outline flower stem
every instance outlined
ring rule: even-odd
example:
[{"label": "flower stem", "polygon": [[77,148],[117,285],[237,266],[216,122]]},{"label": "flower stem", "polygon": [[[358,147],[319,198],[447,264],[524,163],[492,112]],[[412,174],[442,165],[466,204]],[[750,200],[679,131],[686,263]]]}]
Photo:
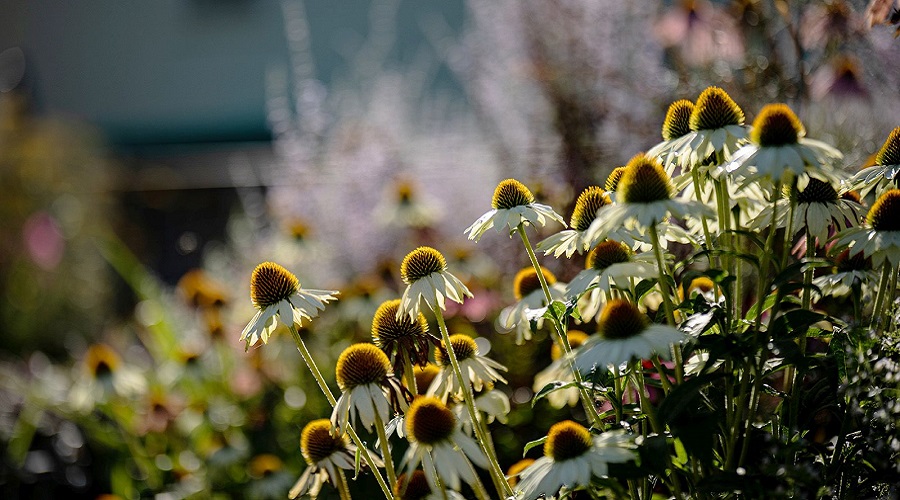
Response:
[{"label": "flower stem", "polygon": [[374,423],[382,452],[385,469],[387,476],[388,484],[392,485],[397,483],[397,479],[394,467],[390,448],[387,436],[385,432],[385,426],[377,409],[375,412],[375,421]]},{"label": "flower stem", "polygon": [[885,296],[887,295],[891,271],[892,267],[889,261],[885,260],[883,267],[872,315],[872,320],[870,324],[870,328],[878,329],[880,320],[882,317],[882,312]]},{"label": "flower stem", "polygon": [[[649,231],[654,252],[657,261],[659,276],[659,282],[663,298],[663,302],[668,324],[674,327],[675,323],[673,305],[671,299],[671,291],[668,280],[668,273],[666,269],[665,262],[656,225],[654,224]],[[674,344],[673,349],[674,355],[673,360],[675,368],[676,382],[681,385],[683,378],[683,366],[682,353],[680,344]]]},{"label": "flower stem", "polygon": [[[593,421],[593,425],[601,429],[605,427],[597,411],[592,398],[585,388],[581,374],[575,366],[574,361],[570,355],[571,349],[565,329],[561,323],[555,319],[553,321],[556,340],[566,359],[575,381],[586,413]],[[545,296],[548,307],[552,305],[553,301],[550,290],[526,233],[523,223],[518,225],[517,230],[522,240],[530,260],[535,270]]]},{"label": "flower stem", "polygon": [[480,425],[480,416],[474,404],[474,400],[469,385],[463,377],[458,361],[450,340],[450,336],[440,308],[436,303],[432,310],[436,318],[451,365],[463,393],[463,398],[475,431],[480,447],[488,459],[490,471],[498,488],[498,493],[503,499],[513,494],[506,481],[503,473],[491,448],[487,443],[489,436],[485,436]]},{"label": "flower stem", "polygon": [[401,349],[401,353],[403,365],[404,374],[407,384],[407,388],[414,397],[418,395],[418,389],[413,366],[409,354],[405,349]]},{"label": "flower stem", "polygon": [[338,473],[335,479],[335,486],[338,491],[340,495],[341,500],[350,500],[351,498],[347,482],[346,477],[342,469],[336,468]]},{"label": "flower stem", "polygon": [[[300,353],[324,395],[332,407],[336,406],[336,401],[310,353],[295,327],[290,324],[289,329],[293,339]],[[352,427],[348,425],[347,431],[352,440],[359,450],[363,459],[372,471],[387,500],[393,500],[394,496],[380,473],[375,463],[364,444]]]}]

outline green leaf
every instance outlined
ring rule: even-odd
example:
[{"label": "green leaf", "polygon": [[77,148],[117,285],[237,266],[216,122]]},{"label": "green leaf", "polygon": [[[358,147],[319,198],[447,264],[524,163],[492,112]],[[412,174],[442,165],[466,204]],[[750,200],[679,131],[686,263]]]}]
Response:
[{"label": "green leaf", "polygon": [[701,392],[706,386],[719,379],[725,376],[723,373],[708,373],[692,378],[675,387],[666,397],[661,404],[658,410],[658,416],[664,422],[668,423],[673,421],[683,412],[691,408],[696,406],[695,402],[701,396]]},{"label": "green leaf", "polygon": [[529,450],[535,447],[543,444],[547,439],[547,435],[541,438],[530,442],[525,445],[523,451],[523,458]]},{"label": "green leaf", "polygon": [[[760,313],[759,308],[759,302],[757,301],[748,310],[746,317],[747,321],[751,321],[755,320]],[[765,299],[763,303],[762,311],[770,310],[778,299],[777,294],[769,294]]]},{"label": "green leaf", "polygon": [[550,383],[549,383],[539,390],[532,399],[531,406],[534,407],[537,402],[545,397],[551,393],[556,391],[562,389],[575,386],[576,382],[572,381],[572,382],[555,381]]}]

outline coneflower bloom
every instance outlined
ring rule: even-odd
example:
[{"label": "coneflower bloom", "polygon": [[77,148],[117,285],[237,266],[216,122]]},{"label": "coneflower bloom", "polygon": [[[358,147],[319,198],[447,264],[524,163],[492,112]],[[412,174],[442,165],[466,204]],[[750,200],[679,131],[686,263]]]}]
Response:
[{"label": "coneflower bloom", "polygon": [[424,366],[427,362],[431,344],[437,345],[439,340],[429,334],[428,325],[424,315],[420,313],[414,318],[404,314],[399,314],[401,299],[395,299],[383,302],[376,311],[372,321],[371,333],[374,344],[384,351],[391,361],[394,373],[401,379],[403,374],[404,366],[404,355],[408,357],[410,363]]},{"label": "coneflower bloom", "polygon": [[835,266],[833,272],[826,273],[821,276],[814,277],[812,283],[820,289],[823,296],[844,296],[849,294],[855,286],[862,286],[868,283],[875,283],[878,278],[878,273],[873,269],[871,260],[858,253],[851,257],[849,248],[839,253],[834,259]]},{"label": "coneflower bloom", "polygon": [[544,251],[546,256],[552,253],[556,258],[564,254],[567,258],[572,256],[575,252],[581,253],[589,250],[594,242],[586,238],[588,228],[597,216],[600,210],[612,204],[610,198],[600,187],[590,186],[583,191],[577,199],[569,225],[570,229],[566,229],[549,237],[538,244],[536,249]]},{"label": "coneflower bloom", "polygon": [[477,241],[486,231],[493,226],[498,233],[505,229],[511,233],[517,229],[520,224],[529,224],[538,227],[543,227],[548,219],[553,220],[565,225],[564,219],[549,206],[537,203],[531,191],[522,183],[514,179],[507,179],[500,182],[495,189],[492,199],[492,209],[480,217],[464,231],[470,239]]},{"label": "coneflower bloom", "polygon": [[425,246],[421,246],[409,253],[402,261],[400,271],[403,282],[407,285],[402,296],[398,316],[405,314],[415,322],[420,310],[420,304],[423,300],[430,308],[437,307],[445,310],[445,298],[461,304],[466,296],[472,297],[472,293],[459,279],[448,271],[446,259],[438,250]]},{"label": "coneflower bloom", "polygon": [[900,265],[900,189],[892,189],[883,193],[871,207],[866,218],[866,224],[861,226],[848,228],[836,235],[835,251],[849,249],[851,257],[861,253],[864,257],[871,258],[875,269],[880,268],[886,260],[893,267]]},{"label": "coneflower bloom", "polygon": [[438,208],[420,199],[416,192],[415,186],[410,179],[397,179],[390,187],[383,199],[374,210],[374,214],[377,221],[386,226],[421,228],[429,227],[438,220],[441,214]]},{"label": "coneflower bloom", "polygon": [[614,430],[595,435],[578,423],[571,421],[564,421],[555,424],[551,427],[544,445],[544,456],[538,459],[519,474],[520,480],[516,487],[518,499],[535,500],[543,496],[550,498],[554,497],[564,488],[571,491],[589,486],[593,478],[607,476],[609,463],[623,463],[634,460],[637,456],[634,450],[636,446],[631,437],[621,430]]},{"label": "coneflower bloom", "polygon": [[715,215],[712,210],[701,202],[683,200],[673,197],[673,188],[670,178],[657,159],[639,153],[629,161],[621,178],[618,183],[616,194],[617,203],[604,210],[601,217],[597,218],[588,229],[589,237],[600,242],[614,231],[623,226],[628,229],[646,230],[655,228],[657,224],[666,222],[670,216],[681,218],[688,216],[698,217],[702,214]]},{"label": "coneflower bloom", "polygon": [[[538,392],[550,383],[559,382],[567,383],[575,381],[567,360],[563,358],[561,349],[555,342],[551,347],[551,364],[534,376],[533,391]],[[580,402],[580,391],[574,387],[567,388],[556,390],[546,395],[549,404],[555,408],[562,408],[567,405],[574,406]],[[568,330],[567,336],[570,347],[574,350],[581,346],[589,337],[585,332],[578,330]]]},{"label": "coneflower bloom", "polygon": [[659,158],[670,176],[674,175],[674,167],[677,163],[678,158],[672,151],[674,147],[680,143],[679,139],[691,133],[690,119],[694,109],[694,103],[685,99],[681,99],[670,104],[664,120],[661,133],[664,140],[647,151],[647,155]]},{"label": "coneflower bloom", "polygon": [[[305,494],[315,498],[319,493],[326,482],[336,485],[337,481],[343,481],[342,470],[355,470],[355,462],[356,446],[348,442],[346,438],[333,430],[330,422],[327,418],[310,421],[301,432],[301,452],[308,466],[299,479],[289,492],[289,498],[293,499]],[[376,461],[375,466],[382,466],[376,457],[371,457]]]},{"label": "coneflower bloom", "polygon": [[[474,399],[475,408],[484,415],[482,420],[488,424],[494,421],[495,419],[504,424],[508,422],[508,416],[511,408],[509,398],[506,393],[499,389],[489,389],[475,396]],[[473,431],[472,422],[465,405],[461,404],[455,404],[452,409],[460,422],[460,426],[465,433],[471,435]]]},{"label": "coneflower bloom", "polygon": [[875,165],[861,170],[849,181],[851,189],[859,189],[862,197],[875,187],[878,194],[889,187],[897,187],[900,182],[898,175],[900,171],[900,126],[891,131],[887,139],[875,156]]},{"label": "coneflower bloom", "polygon": [[240,340],[245,341],[247,350],[260,340],[267,344],[270,335],[276,328],[279,321],[286,326],[303,325],[304,322],[317,316],[319,311],[324,309],[326,303],[336,299],[337,291],[318,290],[301,288],[299,280],[282,266],[271,262],[264,262],[256,267],[251,275],[250,290],[251,300],[258,311],[242,332]]},{"label": "coneflower bloom", "polygon": [[331,421],[335,428],[346,433],[348,421],[352,421],[355,428],[358,417],[363,426],[370,431],[379,420],[383,423],[388,422],[395,412],[405,411],[408,406],[408,392],[400,384],[391,371],[391,365],[386,355],[374,345],[366,343],[357,343],[345,349],[338,358],[335,375],[342,392],[333,410]]},{"label": "coneflower bloom", "polygon": [[[601,292],[609,292],[614,285],[628,290],[631,278],[639,279],[656,277],[658,273],[652,254],[641,254],[636,256],[626,244],[607,239],[596,246],[587,256],[585,267],[566,287],[565,296],[573,298],[578,298],[588,291],[592,291],[590,300],[594,307],[584,306],[596,313],[596,302],[600,300]],[[591,313],[584,313],[583,317],[587,318],[594,317]]]},{"label": "coneflower bloom", "polygon": [[668,358],[673,345],[685,339],[685,334],[672,326],[651,323],[649,318],[628,300],[616,299],[607,303],[602,312],[597,325],[597,334],[592,336],[574,353],[576,366],[583,374],[596,370],[606,370],[610,366],[617,366],[635,359],[646,359],[655,354]]},{"label": "coneflower bloom", "polygon": [[429,485],[424,472],[420,470],[415,470],[411,475],[401,474],[398,478],[393,491],[396,499],[401,500],[464,500],[464,497],[458,492],[451,490],[446,490],[442,493],[434,492]]},{"label": "coneflower bloom", "polygon": [[[469,336],[462,334],[450,335],[449,340],[458,361],[463,381],[467,386],[473,387],[475,391],[481,391],[483,387],[492,388],[495,382],[507,383],[499,372],[508,370],[505,366],[489,358],[479,355],[477,343]],[[428,395],[436,396],[446,401],[448,394],[461,399],[463,395],[463,390],[456,375],[453,370],[449,357],[443,345],[435,350],[436,364],[442,368],[428,390]]]},{"label": "coneflower bloom", "polygon": [[420,396],[414,400],[407,413],[405,423],[410,445],[400,465],[408,475],[421,464],[428,484],[432,491],[438,491],[441,483],[454,490],[459,490],[461,485],[460,479],[473,486],[478,480],[471,463],[483,468],[489,467],[487,459],[475,441],[461,431],[454,413],[440,400],[431,396]]},{"label": "coneflower bloom", "polygon": [[[785,196],[761,210],[757,216],[748,222],[747,227],[754,230],[761,230],[772,225],[772,213],[775,209],[775,228],[793,227],[793,234],[787,236],[791,238],[798,233],[809,231],[810,236],[824,243],[834,232],[858,225],[864,208],[857,203],[842,197],[831,183],[814,178],[810,178],[805,188],[801,192],[796,184],[784,186]],[[793,219],[789,222],[790,204],[794,203]]]},{"label": "coneflower bloom", "polygon": [[[506,332],[516,329],[516,344],[520,345],[532,338],[531,321],[532,311],[547,307],[546,298],[534,267],[527,267],[520,270],[514,278],[513,291],[516,303],[501,310],[497,320],[498,330]],[[562,285],[557,283],[557,279],[553,273],[541,266],[541,271],[550,290],[551,298],[556,299],[562,299],[564,295]],[[543,318],[539,316],[534,319],[536,328],[541,328],[543,324]]]},{"label": "coneflower bloom", "polygon": [[754,121],[749,143],[738,150],[724,168],[728,173],[738,175],[746,182],[757,182],[768,184],[780,181],[784,184],[789,184],[796,178],[798,189],[804,190],[811,177],[830,182],[839,183],[833,164],[843,156],[840,152],[823,142],[805,138],[805,130],[801,122],[790,108],[783,104],[769,104],[764,107]]},{"label": "coneflower bloom", "polygon": [[74,407],[80,410],[89,410],[97,401],[106,401],[110,396],[127,397],[134,397],[144,392],[147,388],[146,379],[140,371],[122,362],[121,357],[110,346],[101,343],[90,346],[85,353],[81,365],[77,368],[78,372],[74,378],[76,382],[72,388],[68,399]]},{"label": "coneflower bloom", "polygon": [[531,458],[525,458],[513,464],[507,471],[507,480],[511,487],[515,487],[519,480],[519,474],[524,470],[535,462],[535,460]]},{"label": "coneflower bloom", "polygon": [[678,165],[685,171],[701,166],[710,158],[720,155],[727,161],[747,138],[747,129],[744,123],[745,117],[743,111],[723,89],[716,87],[708,87],[699,96],[692,110],[689,122],[691,132],[675,140],[670,153],[676,156]]}]

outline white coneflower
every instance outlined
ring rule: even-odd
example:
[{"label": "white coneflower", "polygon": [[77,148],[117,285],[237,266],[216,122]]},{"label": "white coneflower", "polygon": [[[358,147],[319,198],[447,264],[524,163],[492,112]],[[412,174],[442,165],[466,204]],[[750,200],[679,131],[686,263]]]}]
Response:
[{"label": "white coneflower", "polygon": [[[516,344],[520,345],[532,338],[531,321],[531,316],[530,312],[547,306],[545,295],[538,278],[537,273],[533,267],[528,267],[520,270],[514,278],[513,291],[516,303],[501,310],[497,320],[498,329],[503,333],[516,329]],[[553,299],[562,299],[564,295],[562,285],[558,283],[554,274],[542,266],[541,271],[548,286]],[[535,326],[540,329],[543,324],[543,318],[538,316],[535,321]]]},{"label": "white coneflower", "polygon": [[820,289],[823,296],[844,296],[849,294],[855,286],[862,286],[868,283],[876,283],[879,274],[873,269],[871,260],[858,253],[851,257],[849,249],[845,249],[834,258],[835,266],[833,271],[813,278],[812,283]]},{"label": "white coneflower", "polygon": [[[758,215],[747,223],[747,227],[758,231],[769,227],[772,223],[773,209],[775,213],[774,225],[772,229],[792,227],[794,233],[786,236],[791,239],[798,233],[808,231],[811,236],[822,243],[834,232],[858,225],[864,208],[854,201],[841,197],[830,182],[810,178],[807,185],[801,192],[797,186],[785,186],[786,196],[762,209]],[[793,218],[789,222],[790,206],[794,202]]]},{"label": "white coneflower", "polygon": [[565,225],[563,218],[550,207],[536,202],[533,194],[525,185],[514,179],[507,179],[500,182],[495,189],[492,199],[492,209],[484,214],[464,231],[470,239],[477,241],[489,228],[494,227],[497,232],[501,232],[506,228],[511,233],[524,223],[543,228],[548,218]]},{"label": "white coneflower", "polygon": [[251,300],[258,311],[248,325],[243,329],[240,340],[245,341],[247,350],[261,340],[265,344],[278,324],[275,317],[286,326],[302,325],[306,321],[316,317],[319,311],[324,309],[326,303],[336,298],[337,291],[307,289],[301,288],[299,280],[282,266],[271,262],[264,262],[255,268],[251,277],[250,290]]},{"label": "white coneflower", "polygon": [[406,393],[391,371],[391,365],[386,355],[373,344],[359,343],[350,346],[343,351],[337,360],[335,377],[342,392],[333,411],[331,419],[336,429],[346,432],[348,421],[352,422],[355,428],[358,418],[364,427],[371,431],[373,425],[389,421],[395,412],[405,411],[408,406]]},{"label": "white coneflower", "polygon": [[573,421],[564,421],[555,424],[550,428],[544,447],[545,455],[537,460],[519,474],[520,480],[516,486],[517,494],[516,498],[526,500],[535,500],[542,496],[553,498],[564,488],[569,491],[589,486],[593,478],[607,476],[609,463],[623,463],[634,460],[636,456],[634,440],[621,430],[609,431],[593,436],[588,429]]},{"label": "white coneflower", "polygon": [[454,490],[459,490],[461,485],[460,479],[473,486],[480,483],[472,466],[472,462],[483,468],[489,468],[488,461],[476,442],[461,431],[456,418],[451,410],[437,398],[430,396],[420,396],[413,401],[406,416],[406,429],[410,444],[401,464],[408,475],[421,464],[431,491],[438,491],[441,483]]},{"label": "white coneflower", "polygon": [[681,99],[670,104],[663,123],[661,132],[663,141],[648,150],[647,154],[658,158],[666,168],[669,175],[673,175],[674,168],[677,164],[678,157],[672,150],[681,143],[680,139],[691,133],[690,119],[694,109],[694,103],[685,99]]},{"label": "white coneflower", "polygon": [[[508,370],[505,366],[489,358],[479,355],[477,343],[469,336],[462,334],[450,335],[450,343],[458,361],[464,385],[473,387],[475,391],[479,391],[486,386],[490,388],[498,381],[503,383],[507,382],[499,372]],[[436,396],[444,400],[450,395],[459,398],[463,398],[463,389],[451,365],[448,355],[445,350],[445,345],[435,349],[436,362],[442,369],[428,389],[428,395]]]},{"label": "white coneflower", "polygon": [[570,229],[566,229],[542,241],[537,245],[537,249],[544,251],[545,255],[553,254],[555,258],[564,255],[569,258],[576,252],[581,253],[589,250],[593,242],[587,238],[588,234],[587,230],[598,215],[601,210],[613,204],[609,196],[599,186],[589,186],[578,197],[569,223]]},{"label": "white coneflower", "polygon": [[803,190],[811,177],[837,184],[840,180],[833,164],[843,156],[839,151],[820,141],[804,138],[805,130],[801,122],[789,107],[783,104],[769,104],[764,107],[754,121],[749,143],[736,152],[729,163],[723,167],[726,172],[743,177],[743,183],[754,182],[770,185],[777,182],[788,185],[796,178],[798,189]]},{"label": "white coneflower", "polygon": [[[651,254],[642,254],[637,256],[624,244],[611,240],[605,240],[596,246],[587,256],[585,267],[566,287],[566,296],[573,298],[581,297],[587,291],[592,290],[591,304],[600,300],[600,292],[609,292],[614,285],[628,290],[632,278],[642,279],[655,277],[658,273]],[[596,307],[584,306],[596,313]],[[582,317],[589,318],[594,314],[585,313]]]},{"label": "white coneflower", "polygon": [[900,189],[892,189],[883,193],[871,207],[866,218],[866,224],[861,226],[848,228],[836,235],[836,250],[849,249],[852,256],[862,253],[864,257],[871,258],[876,269],[882,266],[885,261],[889,262],[891,266],[896,267],[900,262]]},{"label": "white coneflower", "polygon": [[439,340],[429,334],[427,321],[422,313],[418,314],[414,319],[405,314],[399,314],[401,299],[396,299],[383,302],[376,311],[372,321],[371,333],[373,342],[387,354],[392,363],[395,374],[399,376],[403,375],[405,367],[404,358],[412,364],[423,366],[427,363],[431,344],[437,345]]},{"label": "white coneflower", "polygon": [[900,126],[891,131],[885,142],[875,156],[874,166],[860,170],[849,182],[851,189],[859,189],[862,196],[864,196],[875,187],[878,195],[885,190],[897,186],[900,181],[898,177],[900,170]]},{"label": "white coneflower", "polygon": [[741,109],[723,89],[716,87],[708,87],[699,96],[692,110],[689,121],[691,132],[675,140],[672,145],[670,151],[683,171],[702,166],[708,159],[720,156],[727,160],[747,138],[747,129],[744,124],[745,116]]},{"label": "white coneflower", "polygon": [[[484,422],[488,424],[496,420],[503,424],[507,423],[509,413],[511,408],[508,395],[500,389],[492,389],[481,392],[474,397],[475,406],[478,411],[484,414]],[[465,406],[461,404],[456,404],[452,409],[456,415],[460,423],[462,430],[467,434],[471,435],[473,431],[472,423]]]},{"label": "white coneflower", "polygon": [[68,400],[76,409],[86,411],[91,409],[98,402],[106,401],[112,396],[128,398],[133,397],[145,392],[147,388],[147,381],[141,371],[123,362],[118,354],[110,346],[101,343],[90,346],[85,353],[82,363],[77,368],[74,378],[75,382],[70,392]]},{"label": "white coneflower", "polygon": [[445,299],[449,299],[461,304],[466,296],[472,297],[472,293],[462,282],[447,270],[447,262],[443,255],[435,249],[427,246],[421,246],[409,253],[402,261],[400,271],[402,280],[407,286],[402,296],[400,306],[397,315],[406,314],[411,320],[415,321],[420,311],[420,304],[423,299],[430,308],[438,307],[445,310]]},{"label": "white coneflower", "polygon": [[[344,474],[341,469],[350,470],[355,470],[355,462],[356,446],[347,442],[345,437],[332,430],[331,422],[327,419],[318,419],[310,422],[305,426],[301,434],[301,452],[308,466],[299,479],[289,492],[289,498],[293,499],[302,495],[317,496],[327,481],[336,487],[346,489]],[[376,462],[376,466],[382,465]]]},{"label": "white coneflower", "polygon": [[583,374],[596,370],[606,370],[610,366],[618,366],[636,359],[646,359],[656,354],[667,358],[673,345],[685,339],[685,334],[674,327],[658,324],[651,324],[650,319],[628,300],[615,299],[607,303],[602,312],[597,327],[598,333],[587,340],[578,350],[574,351],[576,365]]},{"label": "white coneflower", "polygon": [[683,218],[688,216],[715,215],[708,206],[699,202],[679,199],[672,196],[674,190],[669,177],[657,159],[639,153],[629,161],[618,183],[616,194],[617,203],[603,211],[602,216],[595,220],[588,229],[589,237],[596,241],[601,241],[614,231],[622,227],[642,230],[653,229],[658,224],[667,222],[669,217]]}]

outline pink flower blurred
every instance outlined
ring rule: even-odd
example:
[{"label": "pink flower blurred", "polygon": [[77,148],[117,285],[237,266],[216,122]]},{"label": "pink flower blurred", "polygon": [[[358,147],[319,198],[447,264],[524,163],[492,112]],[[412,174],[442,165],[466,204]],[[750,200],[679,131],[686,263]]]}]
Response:
[{"label": "pink flower blurred", "polygon": [[739,35],[739,31],[734,19],[721,9],[704,0],[682,0],[671,7],[655,25],[656,36],[665,47],[678,49],[685,62],[692,65],[704,65],[717,60],[736,61],[743,57],[744,49],[743,43]]},{"label": "pink flower blurred", "polygon": [[65,250],[65,242],[61,231],[55,219],[45,212],[40,211],[33,214],[27,219],[23,227],[23,241],[28,255],[35,264],[48,271],[55,269],[61,261]]}]

